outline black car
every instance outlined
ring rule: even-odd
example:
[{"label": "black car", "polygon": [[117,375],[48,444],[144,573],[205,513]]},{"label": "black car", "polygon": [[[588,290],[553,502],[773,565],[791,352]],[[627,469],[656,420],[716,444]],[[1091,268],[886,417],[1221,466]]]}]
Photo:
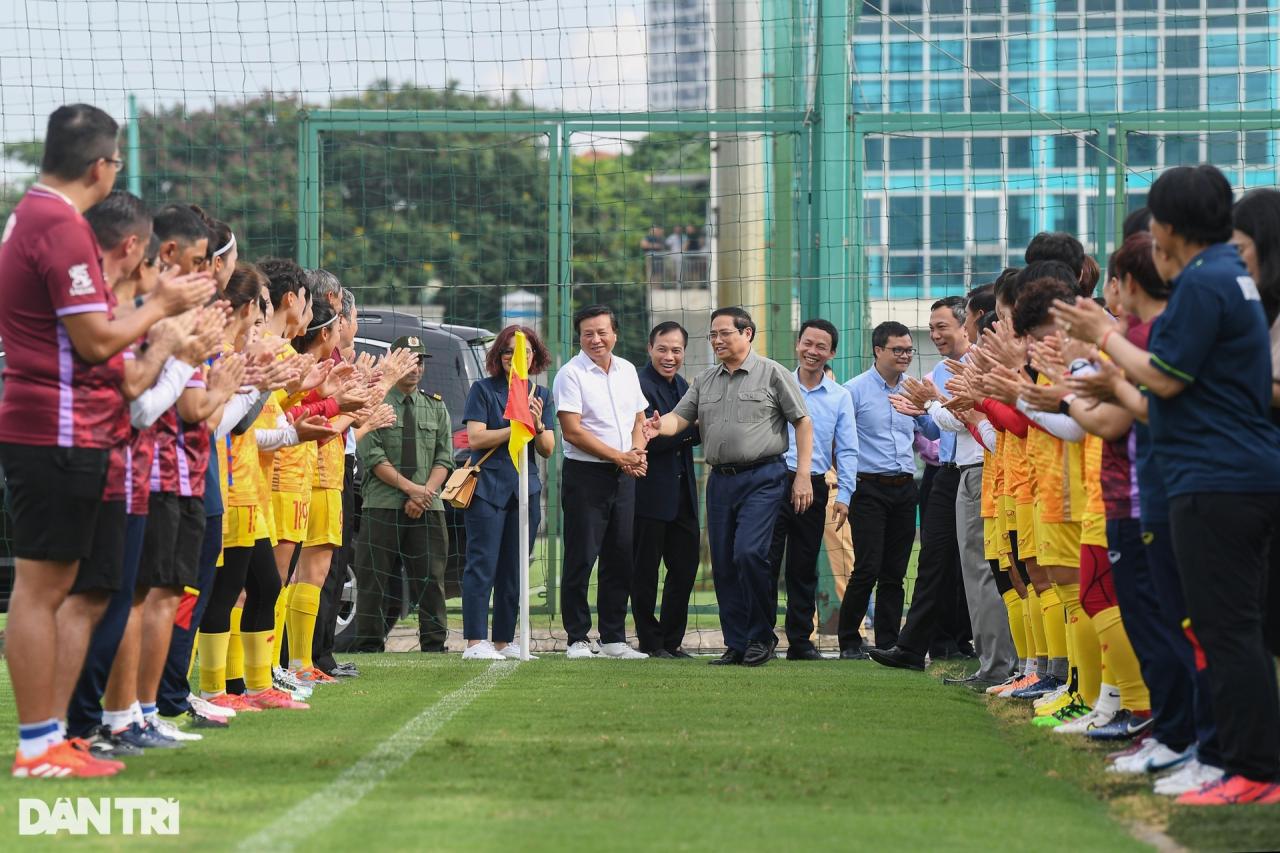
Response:
[{"label": "black car", "polygon": [[[419,388],[426,393],[440,395],[450,413],[455,461],[462,465],[470,452],[462,417],[463,409],[472,384],[486,375],[485,358],[494,334],[486,329],[428,322],[404,312],[362,309],[359,314],[355,350],[380,355],[386,353],[394,341],[403,336],[414,335],[420,337],[430,355]],[[453,598],[461,595],[461,577],[465,554],[465,528],[460,511],[446,505],[446,522],[450,543],[445,580],[445,597]],[[349,649],[354,641],[354,612],[357,584],[354,568],[348,564],[335,632],[335,645],[340,652]],[[392,594],[400,604],[388,608],[388,623],[411,612],[405,577],[401,569],[401,583],[392,585]],[[359,522],[359,493],[357,488],[357,526]],[[361,482],[362,474],[357,467],[356,482]]]}]

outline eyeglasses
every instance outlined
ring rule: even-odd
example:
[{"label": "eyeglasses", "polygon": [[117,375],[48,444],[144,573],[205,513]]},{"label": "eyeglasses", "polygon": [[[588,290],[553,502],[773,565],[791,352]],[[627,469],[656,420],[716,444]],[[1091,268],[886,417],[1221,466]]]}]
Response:
[{"label": "eyeglasses", "polygon": [[712,330],[707,336],[708,341],[713,342],[718,339],[723,340],[728,340],[735,334],[741,335],[746,330],[740,329],[731,329],[727,330]]},{"label": "eyeglasses", "polygon": [[886,349],[892,353],[896,357],[911,356],[915,354],[915,347],[894,347],[890,348],[882,347],[878,347],[881,349]]},{"label": "eyeglasses", "polygon": [[509,347],[504,349],[500,350],[500,356],[512,356],[514,353],[514,349]]},{"label": "eyeglasses", "polygon": [[85,165],[91,165],[100,161],[104,161],[114,166],[117,171],[123,171],[125,167],[125,161],[122,159],[106,157],[101,157],[86,161]]}]

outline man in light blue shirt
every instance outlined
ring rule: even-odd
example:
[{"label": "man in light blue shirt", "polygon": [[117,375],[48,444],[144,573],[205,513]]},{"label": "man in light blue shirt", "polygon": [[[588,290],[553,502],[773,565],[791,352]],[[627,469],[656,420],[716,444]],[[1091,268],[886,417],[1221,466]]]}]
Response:
[{"label": "man in light blue shirt", "polygon": [[876,647],[886,649],[895,645],[901,624],[904,596],[903,582],[915,538],[917,494],[913,445],[917,431],[934,440],[941,435],[937,425],[927,415],[913,418],[895,411],[888,397],[901,391],[902,379],[915,353],[909,328],[890,320],[877,326],[873,332],[873,367],[846,383],[854,405],[858,444],[857,490],[851,505],[850,522],[856,563],[842,602],[838,632],[842,659],[866,659],[860,628],[873,588],[877,591],[874,624]]},{"label": "man in light blue shirt", "polygon": [[[773,586],[772,620],[776,622],[778,584],[785,550],[786,564],[787,614],[785,624],[788,640],[787,660],[824,660],[812,643],[817,584],[817,561],[825,526],[829,492],[824,473],[834,464],[837,472],[837,495],[833,512],[837,530],[845,524],[856,483],[858,442],[852,398],[844,388],[824,374],[826,365],[835,354],[839,336],[836,327],[825,319],[811,319],[802,324],[796,347],[798,366],[795,376],[813,425],[813,446],[810,478],[815,498],[803,512],[797,512],[788,496],[783,498],[774,528],[769,560]],[[789,445],[785,457],[789,487],[797,476],[797,444],[794,427],[789,424]]]}]

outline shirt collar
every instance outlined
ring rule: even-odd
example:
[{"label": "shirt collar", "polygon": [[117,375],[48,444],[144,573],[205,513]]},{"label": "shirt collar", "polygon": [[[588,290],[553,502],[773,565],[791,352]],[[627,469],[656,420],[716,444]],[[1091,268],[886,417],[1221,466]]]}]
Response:
[{"label": "shirt collar", "polygon": [[800,380],[800,372],[798,366],[794,372],[798,385],[802,391],[807,394],[816,393],[820,391],[830,392],[834,388],[841,387],[832,378],[824,373],[818,386],[811,389],[806,387]]},{"label": "shirt collar", "polygon": [[[755,365],[759,362],[761,357],[751,348],[740,366],[732,372],[742,371],[749,373]],[[730,372],[723,362],[719,362],[718,366],[721,373],[729,374]]]},{"label": "shirt collar", "polygon": [[407,394],[394,385],[388,393],[392,398],[397,406],[402,405],[407,397],[411,396],[411,394]]},{"label": "shirt collar", "polygon": [[29,189],[54,196],[60,199],[69,206],[78,211],[74,202],[66,195],[41,183],[36,182]]},{"label": "shirt collar", "polygon": [[1202,266],[1207,262],[1214,261],[1226,251],[1231,251],[1234,255],[1237,251],[1228,243],[1216,243],[1208,246],[1194,256],[1173,281],[1174,285],[1183,279],[1185,274]]},{"label": "shirt collar", "polygon": [[898,385],[889,385],[873,365],[865,374],[872,376],[872,381],[879,387],[887,391],[893,391],[899,387],[901,381],[900,379]]},{"label": "shirt collar", "polygon": [[580,350],[579,355],[582,359],[584,369],[596,372],[601,375],[607,375],[618,371],[618,357],[611,354],[610,367],[608,373],[598,366],[584,350]]},{"label": "shirt collar", "polygon": [[676,381],[679,376],[678,372],[668,379],[661,374],[653,365],[651,361],[645,364],[641,371],[658,382],[673,387],[677,385]]}]

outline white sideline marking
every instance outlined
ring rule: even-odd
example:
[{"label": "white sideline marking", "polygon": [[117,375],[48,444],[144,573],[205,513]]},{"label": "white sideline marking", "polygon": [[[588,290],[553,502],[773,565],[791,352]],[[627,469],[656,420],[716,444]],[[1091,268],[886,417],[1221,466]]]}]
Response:
[{"label": "white sideline marking", "polygon": [[358,802],[387,776],[402,766],[425,745],[454,716],[515,670],[518,661],[495,662],[483,672],[425,709],[323,788],[297,804],[273,822],[239,844],[239,850],[291,850],[308,836],[325,828]]}]

